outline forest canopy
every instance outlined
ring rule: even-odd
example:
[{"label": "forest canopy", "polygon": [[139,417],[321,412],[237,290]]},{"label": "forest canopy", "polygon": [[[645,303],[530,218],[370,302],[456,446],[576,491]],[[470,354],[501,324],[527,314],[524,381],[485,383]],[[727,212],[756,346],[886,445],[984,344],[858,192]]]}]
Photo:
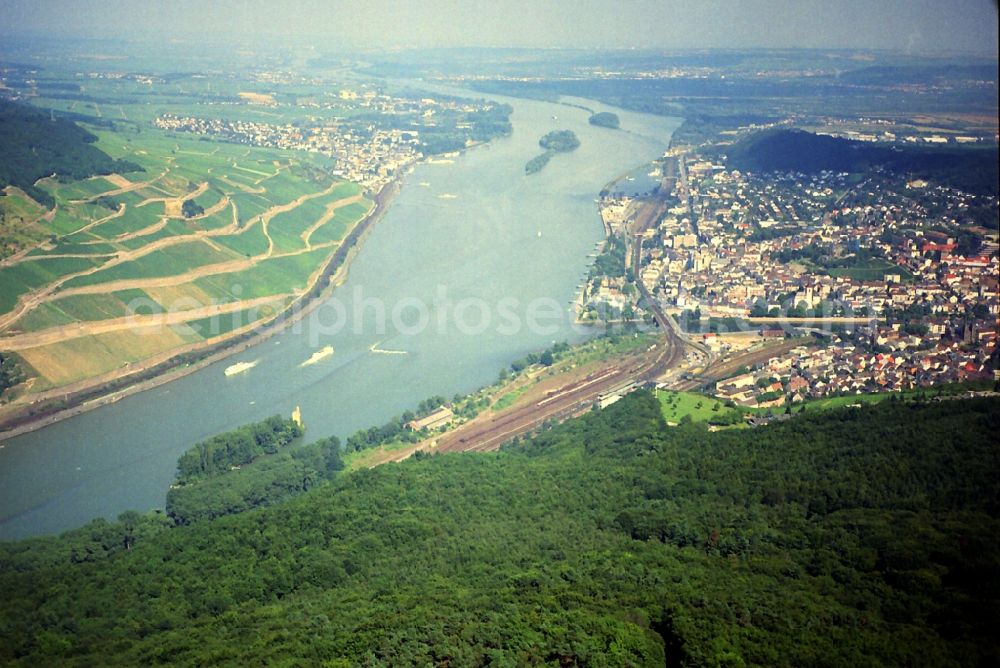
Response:
[{"label": "forest canopy", "polygon": [[0,545],[0,664],[68,664],[501,665],[717,666],[838,665],[998,665],[1000,650],[995,631],[1000,623],[1000,458],[993,442],[1000,420],[997,399],[886,401],[871,407],[808,413],[769,427],[711,433],[697,423],[666,427],[656,398],[642,390],[603,410],[588,413],[496,453],[418,456],[404,462],[339,475],[277,505],[175,527],[153,515],[124,514],[117,523],[101,520],[62,536]]},{"label": "forest canopy", "polygon": [[131,162],[113,159],[93,145],[97,138],[71,121],[16,103],[0,99],[0,156],[0,189],[12,184],[21,189],[38,202],[50,208],[55,203],[50,194],[34,185],[38,179],[55,174],[65,180],[77,180],[96,175],[141,171],[141,167]]},{"label": "forest canopy", "polygon": [[543,136],[539,141],[539,145],[543,148],[549,151],[562,152],[566,152],[574,150],[579,147],[580,143],[574,132],[570,130],[562,130],[558,131],[552,131]]},{"label": "forest canopy", "polygon": [[882,167],[893,172],[943,183],[978,194],[997,194],[999,172],[997,148],[925,148],[879,145],[790,129],[778,129],[753,133],[726,149],[729,164],[738,169],[753,171],[776,171],[814,173],[823,170],[842,172],[864,172],[874,167]]},{"label": "forest canopy", "polygon": [[599,112],[589,116],[589,123],[595,126],[616,129],[620,128],[620,122],[619,118],[616,114],[609,112]]}]

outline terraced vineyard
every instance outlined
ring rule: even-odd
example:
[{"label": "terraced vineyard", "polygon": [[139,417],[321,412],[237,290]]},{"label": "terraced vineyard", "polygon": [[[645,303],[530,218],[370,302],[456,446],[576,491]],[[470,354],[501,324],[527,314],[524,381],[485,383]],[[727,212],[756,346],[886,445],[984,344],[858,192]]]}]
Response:
[{"label": "terraced vineyard", "polygon": [[36,242],[0,262],[0,349],[16,353],[29,378],[25,397],[42,398],[77,389],[161,362],[176,354],[237,335],[282,311],[312,287],[348,232],[374,207],[358,185],[330,177],[320,155],[183,139],[158,134],[98,132],[97,146],[109,155],[141,165],[144,170],[65,183],[50,177],[36,184],[55,198],[55,207],[47,210],[18,189],[9,187],[3,205],[15,213]]}]

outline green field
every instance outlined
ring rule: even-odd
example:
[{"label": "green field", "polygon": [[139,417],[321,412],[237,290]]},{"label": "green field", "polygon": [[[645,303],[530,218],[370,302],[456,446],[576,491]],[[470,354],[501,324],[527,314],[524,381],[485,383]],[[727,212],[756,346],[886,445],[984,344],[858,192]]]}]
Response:
[{"label": "green field", "polygon": [[338,199],[335,195],[309,200],[290,212],[280,214],[271,219],[269,226],[269,231],[275,244],[275,252],[279,254],[291,252],[306,247],[300,235],[319,220],[324,215],[327,204]]},{"label": "green field", "polygon": [[212,294],[220,294],[239,299],[248,299],[288,293],[304,289],[309,274],[320,266],[323,260],[333,252],[327,248],[322,248],[297,255],[278,257],[260,261],[254,268],[237,272],[209,276],[197,279],[194,284]]},{"label": "green field", "polygon": [[44,238],[44,231],[43,226],[31,223],[44,214],[45,209],[29,198],[12,189],[7,195],[0,194],[0,234],[10,244],[7,248],[0,247],[0,259],[21,248],[27,248]]},{"label": "green field", "polygon": [[59,201],[66,201],[78,199],[84,199],[94,197],[117,189],[118,187],[102,177],[94,177],[94,178],[67,184],[62,184],[58,186],[54,194]]},{"label": "green field", "polygon": [[179,275],[201,266],[225,262],[236,258],[234,254],[218,252],[202,241],[192,241],[167,247],[159,251],[145,255],[135,260],[122,263],[91,274],[77,277],[65,283],[66,288],[85,286],[120,280],[136,280]]},{"label": "green field", "polygon": [[260,308],[244,309],[228,313],[189,321],[183,326],[203,339],[210,339],[227,334],[259,320],[265,320],[276,315],[276,311],[268,305]]},{"label": "green field", "polygon": [[141,315],[164,312],[163,308],[149,297],[143,290],[131,289],[102,294],[72,295],[44,303],[19,320],[17,326],[26,331],[33,331],[80,321],[93,321],[124,317],[132,314]]},{"label": "green field", "polygon": [[691,392],[679,392],[667,390],[657,390],[655,394],[660,404],[663,417],[668,423],[678,424],[687,416],[694,422],[708,422],[722,419],[735,410],[726,406],[722,401],[712,397]]},{"label": "green field", "polygon": [[214,186],[209,188],[202,194],[194,198],[195,203],[199,205],[206,210],[220,202],[224,198],[224,194],[218,187]]},{"label": "green field", "polygon": [[257,224],[250,228],[242,230],[240,233],[213,237],[213,241],[217,244],[228,248],[242,255],[249,257],[263,255],[268,250],[268,242],[261,225]]},{"label": "green field", "polygon": [[170,219],[164,226],[154,231],[119,241],[116,245],[129,250],[138,250],[151,243],[166,238],[188,236],[192,235],[193,231],[186,222],[176,219]]},{"label": "green field", "polygon": [[[853,395],[815,399],[806,401],[793,407],[794,412],[800,410],[803,405],[807,410],[828,410],[845,407],[845,406],[874,404],[888,399],[893,396],[899,397],[908,396],[912,393],[884,393]],[[764,410],[756,409],[760,412],[765,412]]]},{"label": "green field", "polygon": [[372,204],[370,200],[365,199],[361,202],[347,205],[336,210],[335,216],[312,234],[311,241],[314,245],[343,239],[348,229],[368,212]]},{"label": "green field", "polygon": [[899,274],[902,281],[911,281],[914,277],[907,269],[883,260],[870,260],[858,266],[843,268],[834,268],[826,271],[831,277],[846,277],[861,281],[883,280],[886,274]]},{"label": "green field", "polygon": [[225,228],[233,223],[232,209],[231,206],[227,206],[212,215],[184,221],[184,225],[191,231],[204,230],[217,230]]},{"label": "green field", "polygon": [[526,392],[531,387],[528,385],[524,385],[507,392],[500,397],[492,407],[493,410],[500,411],[505,409],[514,404],[518,398]]},{"label": "green field", "polygon": [[76,319],[66,314],[59,306],[58,302],[46,302],[33,309],[24,316],[18,319],[14,329],[24,331],[34,331],[74,323]]},{"label": "green field", "polygon": [[48,230],[55,234],[60,235],[72,234],[87,224],[89,220],[75,215],[66,207],[62,207],[57,209],[51,221],[43,224]]},{"label": "green field", "polygon": [[120,250],[120,245],[102,242],[93,237],[80,236],[78,242],[66,243],[61,243],[51,248],[37,248],[28,253],[28,257],[43,257],[55,255],[70,254],[93,255],[93,256],[112,255]]},{"label": "green field", "polygon": [[270,206],[270,202],[263,196],[250,193],[245,193],[241,191],[235,191],[230,194],[230,198],[237,207],[238,220],[241,224],[245,224],[255,217],[266,211]]},{"label": "green field", "polygon": [[88,269],[96,265],[95,261],[85,258],[55,258],[51,259],[24,262],[11,266],[0,268],[0,311],[5,312],[11,310],[16,304],[19,296],[33,289],[39,288],[64,275]]},{"label": "green field", "polygon": [[44,212],[44,208],[33,200],[15,191],[0,197],[0,211],[5,215],[20,217],[27,219],[32,219],[40,215]]},{"label": "green field", "polygon": [[18,328],[27,331],[34,331],[79,321],[90,321],[122,317],[128,315],[125,303],[112,294],[97,294],[93,295],[75,295],[45,303],[34,309],[18,321]]},{"label": "green field", "polygon": [[138,232],[159,222],[164,215],[164,208],[162,202],[158,202],[139,207],[128,206],[124,215],[112,218],[88,230],[92,234],[104,239],[111,240],[123,235]]}]

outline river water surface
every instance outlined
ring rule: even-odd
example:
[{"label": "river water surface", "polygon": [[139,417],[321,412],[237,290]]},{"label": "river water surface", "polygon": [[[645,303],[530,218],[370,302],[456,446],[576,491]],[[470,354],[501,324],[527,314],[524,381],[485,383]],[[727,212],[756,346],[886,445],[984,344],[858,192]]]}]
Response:
[{"label": "river water surface", "polygon": [[[335,433],[342,438],[360,428],[382,423],[429,396],[462,394],[494,381],[500,369],[515,359],[559,341],[580,341],[589,334],[572,326],[568,309],[603,233],[594,200],[605,183],[662,155],[680,119],[625,112],[578,99],[596,111],[612,110],[621,116],[621,131],[589,126],[587,111],[556,103],[503,99],[514,107],[512,136],[471,150],[447,162],[420,165],[405,180],[399,196],[369,234],[351,266],[347,281],[304,322],[247,350],[183,378],[0,444],[0,540],[52,533],[82,525],[96,516],[113,517],[125,510],[162,507],[180,454],[194,443],[216,433],[300,406],[309,441]],[[540,151],[537,140],[554,129],[573,129],[582,143],[574,153],[556,155],[540,173],[525,177],[524,164]],[[239,361],[258,362],[249,372],[227,377],[223,370]],[[299,366],[327,344],[335,353],[311,365]]]}]

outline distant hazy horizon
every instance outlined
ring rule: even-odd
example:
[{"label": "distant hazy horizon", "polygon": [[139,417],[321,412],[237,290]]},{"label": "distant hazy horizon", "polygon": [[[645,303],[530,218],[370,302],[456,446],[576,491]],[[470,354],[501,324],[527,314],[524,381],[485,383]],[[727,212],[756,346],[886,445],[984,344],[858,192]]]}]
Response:
[{"label": "distant hazy horizon", "polygon": [[258,0],[221,0],[205,3],[183,0],[168,3],[137,0],[0,0],[1,34],[59,38],[182,39],[215,34],[224,41],[310,39],[328,47],[392,49],[414,47],[514,47],[682,49],[709,48],[797,48],[880,49],[918,53],[959,52],[996,57],[998,44],[996,0],[957,0],[947,3],[925,0],[845,1],[789,0],[706,0],[700,3],[643,0],[556,2],[545,0],[425,0],[418,2],[389,2],[382,0],[305,1],[290,3],[271,3]]}]

